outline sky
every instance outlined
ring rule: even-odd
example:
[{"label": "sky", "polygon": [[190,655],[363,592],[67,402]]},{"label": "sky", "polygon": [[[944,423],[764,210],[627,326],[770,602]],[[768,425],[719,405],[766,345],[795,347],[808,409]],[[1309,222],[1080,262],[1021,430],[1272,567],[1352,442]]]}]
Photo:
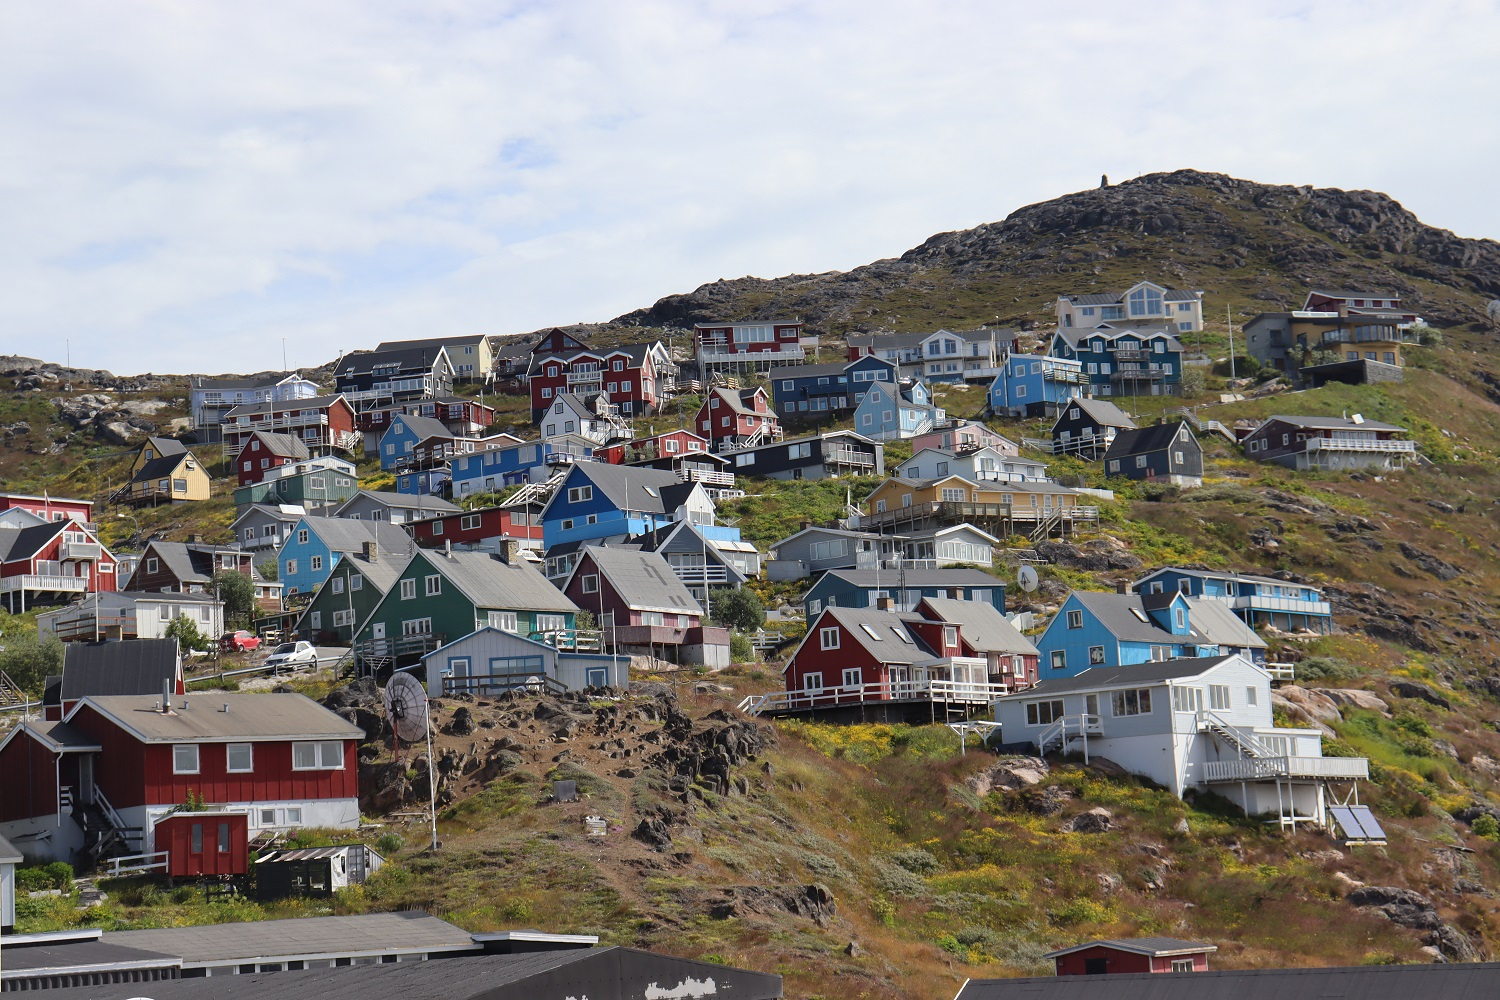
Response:
[{"label": "sky", "polygon": [[933,234],[1002,219],[1018,207],[1113,180],[1192,166],[1265,182],[1385,190],[1427,222],[1469,237],[1500,237],[1493,99],[1500,90],[1500,5],[1492,0],[1120,4],[1116,2],[672,0],[509,2],[505,0],[257,0],[20,0],[0,7],[0,267],[0,351],[128,373],[249,372],[282,366],[314,366],[383,340],[521,331],[612,317],[719,278],[842,270],[905,251]]}]

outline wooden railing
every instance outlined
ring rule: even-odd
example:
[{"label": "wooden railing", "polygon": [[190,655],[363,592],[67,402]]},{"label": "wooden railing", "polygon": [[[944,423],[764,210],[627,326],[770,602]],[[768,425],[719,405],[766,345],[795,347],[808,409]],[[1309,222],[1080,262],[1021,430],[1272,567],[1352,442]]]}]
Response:
[{"label": "wooden railing", "polygon": [[979,682],[936,680],[914,680],[839,686],[774,692],[746,697],[738,705],[739,710],[748,715],[787,713],[877,703],[907,701],[924,701],[978,705],[988,704],[1011,691],[1010,685]]}]

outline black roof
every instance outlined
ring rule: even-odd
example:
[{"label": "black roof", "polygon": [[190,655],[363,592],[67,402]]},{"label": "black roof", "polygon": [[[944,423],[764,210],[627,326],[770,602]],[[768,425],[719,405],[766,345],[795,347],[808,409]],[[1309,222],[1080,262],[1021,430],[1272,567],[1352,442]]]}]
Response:
[{"label": "black roof", "polygon": [[420,368],[430,368],[436,361],[438,354],[444,349],[441,343],[429,342],[416,342],[414,346],[396,347],[388,350],[358,351],[345,356],[335,369],[334,376],[340,378],[369,373],[377,366],[396,365],[401,370]]},{"label": "black roof", "polygon": [[1171,446],[1179,430],[1187,424],[1184,420],[1120,431],[1105,453],[1105,460],[1127,456],[1141,455],[1166,450]]},{"label": "black roof", "polygon": [[[740,1000],[778,1000],[782,995],[780,976],[618,947],[605,947],[266,973],[250,973],[212,978],[211,990],[199,979],[52,989],[45,992],[49,1000],[125,1000],[146,995],[156,1000],[197,1000],[208,995],[225,1000],[366,1000],[372,997],[400,997],[404,1000],[533,1000],[540,997],[586,996],[598,1000],[623,1000],[642,996],[653,984],[665,995],[705,995],[702,991],[686,992],[691,980],[701,987],[712,978],[716,995],[725,994]],[[684,992],[669,993],[680,986]]]},{"label": "black roof", "polygon": [[160,695],[165,681],[175,683],[179,673],[179,651],[176,639],[135,639],[99,642],[72,642],[65,645],[63,670],[56,703],[76,700],[88,696],[135,695]]},{"label": "black roof", "polygon": [[1413,997],[1440,997],[1444,1000],[1488,1000],[1500,994],[1500,963],[1435,964],[1219,971],[1188,973],[1147,973],[1123,975],[1079,975],[1032,978],[969,980],[954,1000],[1183,1000],[1323,1000],[1332,996],[1347,1000],[1409,1000]]}]

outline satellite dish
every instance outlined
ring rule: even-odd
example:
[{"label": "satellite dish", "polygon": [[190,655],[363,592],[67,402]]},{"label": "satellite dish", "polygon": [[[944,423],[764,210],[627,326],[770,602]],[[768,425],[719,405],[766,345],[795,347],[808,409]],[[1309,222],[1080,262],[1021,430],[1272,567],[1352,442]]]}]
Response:
[{"label": "satellite dish", "polygon": [[1032,565],[1022,565],[1018,572],[1018,584],[1024,592],[1033,592],[1038,588],[1040,580],[1037,570]]},{"label": "satellite dish", "polygon": [[421,683],[411,673],[397,672],[388,681],[383,695],[384,704],[392,729],[400,741],[414,743],[424,739],[427,734],[427,694]]}]

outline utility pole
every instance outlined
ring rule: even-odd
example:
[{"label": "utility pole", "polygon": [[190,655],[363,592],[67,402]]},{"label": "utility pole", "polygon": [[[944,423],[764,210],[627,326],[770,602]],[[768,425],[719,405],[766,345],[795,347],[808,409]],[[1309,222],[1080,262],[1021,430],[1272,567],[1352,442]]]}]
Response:
[{"label": "utility pole", "polygon": [[1229,354],[1230,368],[1230,377],[1232,381],[1236,378],[1236,366],[1234,348],[1234,339],[1230,307],[1226,303],[1226,324],[1228,331]]}]

